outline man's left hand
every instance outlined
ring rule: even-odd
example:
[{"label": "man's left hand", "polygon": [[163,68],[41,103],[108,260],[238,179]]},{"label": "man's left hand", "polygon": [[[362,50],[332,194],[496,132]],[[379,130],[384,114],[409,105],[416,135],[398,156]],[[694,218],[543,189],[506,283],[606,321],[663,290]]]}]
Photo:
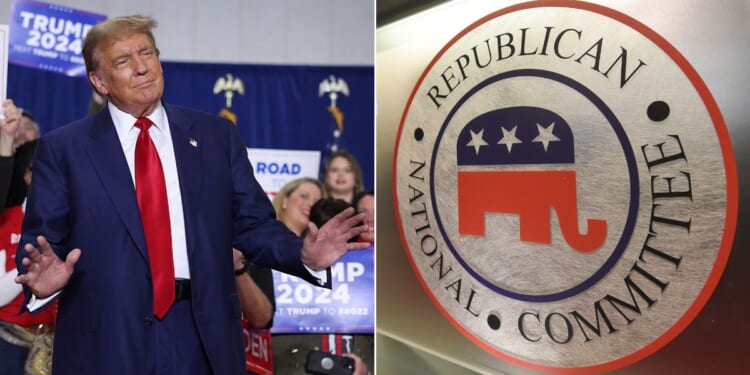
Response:
[{"label": "man's left hand", "polygon": [[302,262],[307,266],[314,270],[321,270],[330,267],[333,263],[350,250],[355,250],[364,249],[370,246],[370,243],[362,242],[347,242],[351,239],[368,230],[367,226],[362,223],[367,215],[363,213],[355,214],[355,209],[350,207],[333,217],[320,228],[311,222],[308,225],[308,233],[303,240],[302,257]]}]

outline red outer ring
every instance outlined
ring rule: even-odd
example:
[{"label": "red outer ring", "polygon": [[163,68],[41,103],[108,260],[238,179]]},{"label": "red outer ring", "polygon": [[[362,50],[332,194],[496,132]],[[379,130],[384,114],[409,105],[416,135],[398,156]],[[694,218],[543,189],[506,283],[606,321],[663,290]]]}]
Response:
[{"label": "red outer ring", "polygon": [[396,182],[397,178],[397,156],[394,152],[392,175],[392,190],[397,223],[402,242],[411,266],[429,297],[443,315],[447,319],[466,337],[477,345],[499,358],[519,366],[543,372],[558,374],[586,374],[610,371],[638,362],[665,346],[687,327],[695,318],[705,305],[718,284],[731,252],[736,226],[738,211],[738,182],[735,159],[728,130],[714,98],[699,75],[680,52],[658,33],[632,17],[606,7],[584,2],[560,0],[544,0],[522,3],[504,8],[481,18],[460,32],[443,47],[427,66],[417,82],[408,100],[399,125],[395,150],[398,151],[405,119],[418,89],[426,76],[441,56],[457,41],[469,32],[491,19],[520,10],[547,7],[573,8],[593,12],[616,20],[639,32],[661,48],[680,68],[697,90],[713,122],[721,147],[726,176],[726,190],[727,203],[723,236],[714,266],[702,289],[692,304],[678,321],[661,336],[639,350],[613,361],[587,367],[557,367],[542,365],[517,358],[492,347],[469,332],[444,309],[425,282],[408,250],[400,215]]}]

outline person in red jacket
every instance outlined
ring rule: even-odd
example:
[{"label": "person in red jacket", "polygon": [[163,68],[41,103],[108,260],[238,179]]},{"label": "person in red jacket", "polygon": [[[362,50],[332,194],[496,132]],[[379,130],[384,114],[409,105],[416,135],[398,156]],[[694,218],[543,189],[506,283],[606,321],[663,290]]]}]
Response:
[{"label": "person in red jacket", "polygon": [[[22,309],[24,298],[21,285],[14,283],[17,272],[14,259],[21,236],[21,229],[25,205],[25,201],[23,204],[9,207],[0,215],[0,374],[16,375],[31,374],[49,374],[48,370],[51,365],[51,343],[56,314],[56,304],[36,314],[26,312],[19,314]],[[24,178],[26,185],[30,184],[33,166],[29,164],[25,169]]]}]

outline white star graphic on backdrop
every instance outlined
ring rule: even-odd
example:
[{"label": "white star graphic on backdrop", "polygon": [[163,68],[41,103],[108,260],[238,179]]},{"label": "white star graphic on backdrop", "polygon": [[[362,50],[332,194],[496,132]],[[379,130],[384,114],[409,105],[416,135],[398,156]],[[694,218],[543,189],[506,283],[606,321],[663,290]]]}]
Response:
[{"label": "white star graphic on backdrop", "polygon": [[510,155],[513,144],[524,143],[519,139],[515,135],[517,129],[517,125],[509,131],[502,127],[501,128],[503,133],[503,137],[496,143],[505,145]]},{"label": "white star graphic on backdrop", "polygon": [[476,133],[472,130],[470,130],[471,134],[471,141],[465,146],[474,147],[475,151],[475,152],[478,156],[479,148],[482,146],[488,145],[488,143],[483,139],[483,135],[484,129],[483,129]]},{"label": "white star graphic on backdrop", "polygon": [[559,141],[561,140],[552,133],[554,128],[555,123],[553,121],[549,126],[545,128],[538,123],[537,126],[539,133],[537,137],[532,140],[532,142],[542,142],[545,152],[547,151],[550,142]]}]

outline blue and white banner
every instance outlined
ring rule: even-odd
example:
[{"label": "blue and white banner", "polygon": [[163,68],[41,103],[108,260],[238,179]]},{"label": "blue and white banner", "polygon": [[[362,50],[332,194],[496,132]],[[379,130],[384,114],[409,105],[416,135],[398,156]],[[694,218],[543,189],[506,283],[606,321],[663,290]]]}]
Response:
[{"label": "blue and white banner", "polygon": [[84,60],[81,53],[84,39],[88,31],[96,24],[106,19],[106,15],[92,13],[63,6],[34,1],[15,0],[11,8],[9,58],[10,62],[39,69],[51,71],[71,76],[86,77]]},{"label": "blue and white banner", "polygon": [[254,170],[255,177],[268,196],[271,197],[288,182],[297,178],[306,177],[317,179],[321,155],[320,151],[308,151],[292,150],[248,148],[248,155]]},{"label": "blue and white banner", "polygon": [[316,287],[296,277],[273,271],[276,303],[276,311],[272,333],[374,333],[374,282],[373,247],[368,249],[349,252],[332,266],[332,290]]}]

